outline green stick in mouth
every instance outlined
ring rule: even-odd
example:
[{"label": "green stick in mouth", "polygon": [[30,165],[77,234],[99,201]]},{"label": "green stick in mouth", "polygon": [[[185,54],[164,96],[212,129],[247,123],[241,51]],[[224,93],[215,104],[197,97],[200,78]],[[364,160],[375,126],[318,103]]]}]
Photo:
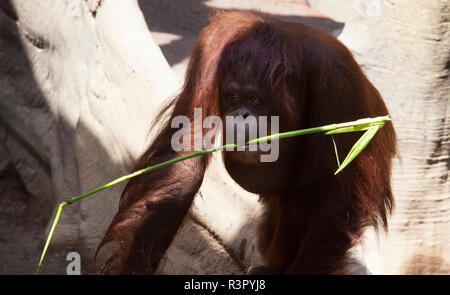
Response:
[{"label": "green stick in mouth", "polygon": [[[335,175],[341,171],[362,152],[378,131],[383,127],[386,122],[391,120],[389,116],[379,116],[381,117],[360,119],[355,121],[336,124],[332,124],[319,127],[297,130],[275,134],[247,141],[244,145],[254,144],[259,142],[292,137],[309,134],[324,132],[328,135],[361,131],[365,131],[364,133],[354,145],[342,163],[339,163],[339,160],[336,145],[334,145],[338,164],[338,168]],[[72,198],[60,203],[42,253],[35,273],[38,274],[49,245],[53,234],[60,217],[63,207],[85,198],[105,189],[113,186],[119,183],[145,173],[191,158],[229,148],[235,148],[240,147],[236,144],[229,144],[219,147],[213,148],[196,152],[173,159],[142,169],[121,177],[106,184],[81,195]]]}]

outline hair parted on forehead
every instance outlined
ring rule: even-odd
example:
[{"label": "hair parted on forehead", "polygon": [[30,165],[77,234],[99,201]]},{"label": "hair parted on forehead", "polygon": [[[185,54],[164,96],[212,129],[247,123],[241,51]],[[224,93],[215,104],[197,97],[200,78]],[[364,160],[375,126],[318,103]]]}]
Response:
[{"label": "hair parted on forehead", "polygon": [[205,116],[219,114],[218,101],[218,84],[230,70],[247,67],[251,73],[252,81],[258,82],[259,86],[270,91],[277,90],[277,93],[270,93],[271,97],[280,104],[274,104],[281,109],[280,113],[298,112],[297,108],[298,102],[292,97],[298,95],[289,92],[297,91],[302,81],[298,65],[290,61],[298,59],[290,57],[296,54],[296,49],[291,47],[284,28],[277,22],[273,22],[268,19],[246,12],[238,11],[226,13],[216,12],[211,18],[211,23],[202,32],[190,56],[190,61],[188,65],[185,83],[178,99],[182,101],[190,99],[190,107],[202,108]]}]

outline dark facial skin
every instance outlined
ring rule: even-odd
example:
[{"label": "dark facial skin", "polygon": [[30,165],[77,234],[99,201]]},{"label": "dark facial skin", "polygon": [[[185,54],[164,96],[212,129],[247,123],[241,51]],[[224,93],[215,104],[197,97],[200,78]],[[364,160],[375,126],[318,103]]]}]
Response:
[{"label": "dark facial skin", "polygon": [[[242,68],[229,73],[220,86],[220,106],[222,117],[224,123],[223,142],[228,143],[226,137],[227,132],[234,130],[235,138],[231,139],[236,143],[236,134],[240,132],[245,134],[245,141],[249,140],[250,130],[254,128],[258,129],[258,116],[268,116],[268,128],[267,133],[271,134],[270,121],[270,117],[278,114],[274,114],[273,102],[269,94],[259,85],[251,80],[252,76],[249,70]],[[261,153],[269,154],[271,152],[262,152],[259,148],[255,151],[251,151],[248,147],[243,151],[224,151],[224,158],[225,167],[232,178],[242,187],[248,191],[255,193],[275,192],[285,186],[290,177],[289,168],[292,157],[285,151],[280,148],[278,159],[274,162],[261,162]],[[242,116],[244,119],[252,116],[256,117],[257,125],[249,124],[245,124],[243,121],[231,123],[227,123],[226,116]]]}]

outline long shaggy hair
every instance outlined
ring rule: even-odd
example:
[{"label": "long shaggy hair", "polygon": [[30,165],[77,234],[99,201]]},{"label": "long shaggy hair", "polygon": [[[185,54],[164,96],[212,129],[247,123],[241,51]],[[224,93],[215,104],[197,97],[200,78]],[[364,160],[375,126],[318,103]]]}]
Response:
[{"label": "long shaggy hair", "polygon": [[[181,92],[162,112],[167,119],[149,148],[137,161],[134,171],[179,156],[183,152],[174,152],[170,145],[175,130],[169,126],[173,117],[183,115],[193,119],[193,108],[201,108],[203,117],[214,115],[220,117],[218,94],[220,83],[227,73],[238,66],[251,66],[255,80],[270,94],[275,111],[286,123],[282,128],[289,130],[313,127],[363,118],[388,115],[388,111],[378,91],[368,80],[348,49],[333,36],[321,30],[299,23],[291,23],[244,12],[218,13],[212,17],[210,25],[203,30],[191,54],[184,85]],[[293,167],[286,167],[294,177],[292,185],[280,191],[261,195],[260,200],[266,210],[259,228],[259,247],[267,266],[286,274],[312,274],[345,273],[347,253],[359,240],[365,228],[369,226],[387,228],[387,217],[394,206],[390,183],[391,161],[395,153],[395,132],[390,121],[379,132],[363,152],[342,172],[334,176],[337,166],[331,138],[322,134],[303,136],[295,146],[281,141],[281,149],[297,148],[296,157],[292,159]],[[116,247],[104,266],[104,273],[154,273],[160,261],[182,223],[201,184],[208,161],[207,154],[131,179],[122,193],[119,209],[99,246],[98,251],[107,244],[115,242]],[[335,140],[339,150],[339,156],[343,158],[361,134],[336,135]]]}]

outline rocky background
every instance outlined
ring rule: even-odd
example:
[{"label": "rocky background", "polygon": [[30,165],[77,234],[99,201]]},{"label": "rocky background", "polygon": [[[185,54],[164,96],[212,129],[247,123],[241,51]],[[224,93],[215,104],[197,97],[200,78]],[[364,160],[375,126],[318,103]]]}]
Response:
[{"label": "rocky background", "polygon": [[[354,253],[373,274],[425,274],[450,273],[450,182],[449,93],[450,43],[449,39],[450,3],[438,0],[340,0],[275,1],[177,0],[166,1],[148,0],[27,0],[1,0],[0,5],[0,274],[30,274],[34,271],[58,203],[103,184],[128,172],[131,164],[152,138],[148,128],[159,106],[178,91],[182,81],[189,53],[200,31],[207,23],[211,9],[263,11],[287,20],[306,22],[332,32],[351,49],[369,77],[381,92],[391,112],[398,136],[399,157],[394,161],[393,182],[397,204],[388,235],[377,236],[368,231],[366,243]],[[256,196],[245,192],[230,179],[215,159],[186,222],[169,251],[166,263],[160,269],[161,273],[186,274],[240,274],[247,266],[261,262],[256,250],[254,231],[260,213]],[[100,238],[115,212],[123,185],[119,185],[70,206],[66,206],[41,270],[42,274],[66,274],[66,254],[72,250],[81,253],[83,274],[95,273],[93,255]]]}]

